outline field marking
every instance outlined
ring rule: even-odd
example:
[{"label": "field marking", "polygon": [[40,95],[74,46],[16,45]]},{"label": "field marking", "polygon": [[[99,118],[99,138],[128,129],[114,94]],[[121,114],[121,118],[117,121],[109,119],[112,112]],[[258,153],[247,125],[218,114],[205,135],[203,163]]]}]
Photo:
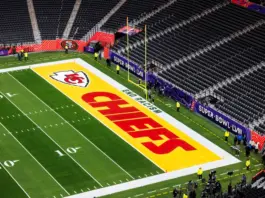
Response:
[{"label": "field marking", "polygon": [[[188,168],[183,169],[180,171],[175,171],[161,174],[153,176],[146,178],[136,180],[118,185],[110,187],[106,187],[102,189],[94,190],[87,193],[82,193],[73,197],[81,197],[105,195],[110,194],[143,186],[163,181],[187,175],[196,172],[198,168],[197,166]],[[185,135],[191,136],[195,135],[196,137],[195,139],[203,139],[204,141],[202,145],[208,145],[213,146],[215,151],[222,151],[224,155],[225,159],[223,159],[218,161],[205,164],[206,165],[202,167],[206,170],[212,169],[213,167],[216,168],[231,164],[241,162],[232,156],[228,153],[211,142],[188,127],[182,123],[178,121],[168,114],[163,111],[158,115],[168,122],[172,122],[174,120],[173,126],[174,126],[182,130],[187,134]],[[44,64],[35,65],[31,65],[24,69],[29,69],[37,67],[42,67],[54,65],[64,63],[74,62],[79,64],[93,72],[96,76],[100,76],[109,83],[114,83],[115,87],[121,90],[125,89],[127,90],[128,88],[122,85],[102,72],[98,69],[92,66],[83,60],[79,58],[69,60],[52,62]],[[0,70],[0,73],[10,71],[18,70],[22,69],[17,67],[16,69],[10,69]],[[139,150],[132,146],[136,150],[144,156]],[[71,100],[76,104],[76,102],[64,94],[67,97]],[[159,168],[153,161],[148,158],[148,159]],[[140,103],[143,108],[148,108]],[[99,120],[103,125],[107,127],[106,125]],[[38,76],[42,77],[42,76],[35,72]],[[128,143],[127,141],[122,138],[118,135],[123,140]],[[136,96],[140,97],[137,93]],[[78,103],[78,105],[82,108]]]},{"label": "field marking", "polygon": [[[99,148],[85,136],[71,124],[66,120],[59,114],[47,104],[36,95],[24,85],[13,76],[9,73],[7,74],[10,76],[23,87],[34,96],[47,107],[58,116],[73,129],[85,139],[91,144],[99,151],[103,154],[116,165],[122,170],[129,176],[133,179],[136,179],[131,175],[118,164],[112,159],[104,152]],[[81,121],[79,120],[78,120],[79,122]],[[59,93],[61,93],[60,91]]]},{"label": "field marking", "polygon": [[[92,115],[96,120],[97,120],[103,125],[111,131],[125,142],[133,148],[139,153],[146,159],[150,161],[152,163],[159,169],[164,172],[165,172],[162,168],[157,165],[154,161],[144,155],[142,152],[132,145],[126,140],[118,134],[116,133],[111,129],[101,120],[97,118]],[[33,70],[31,69],[39,66],[35,66],[33,67],[29,67],[29,69],[30,69],[41,78],[43,79],[52,86],[58,91],[63,94],[63,95],[69,99],[76,105],[80,107],[85,111],[89,113],[91,115],[89,111],[85,109],[79,104],[77,103],[72,99],[64,93],[62,92],[47,80],[43,78],[42,77],[42,76]],[[66,61],[63,63],[67,63],[70,61]],[[59,64],[61,63],[56,63]],[[83,66],[82,63],[81,65]],[[1,69],[0,72],[1,74]],[[78,58],[77,60],[79,60]],[[158,174],[160,174],[159,172]]]},{"label": "field marking", "polygon": [[9,172],[1,162],[0,163],[0,164],[3,168],[8,174],[15,182],[27,196],[27,197],[31,198],[30,197],[29,195],[19,183],[12,175],[10,172],[9,174]]},{"label": "field marking", "polygon": [[28,116],[15,104],[7,97],[0,91],[1,94],[11,103],[23,114],[34,124],[53,142],[69,157],[85,172],[95,181],[102,187],[104,186],[98,181],[84,168],[67,152],[56,142],[44,131],[41,127]]},{"label": "field marking", "polygon": [[[32,157],[42,168],[58,185],[69,195],[71,194],[56,180],[42,164],[27,150],[24,146],[10,131],[0,122],[0,125],[13,137],[15,141],[17,141],[18,144]],[[0,93],[2,93],[1,91]]]}]

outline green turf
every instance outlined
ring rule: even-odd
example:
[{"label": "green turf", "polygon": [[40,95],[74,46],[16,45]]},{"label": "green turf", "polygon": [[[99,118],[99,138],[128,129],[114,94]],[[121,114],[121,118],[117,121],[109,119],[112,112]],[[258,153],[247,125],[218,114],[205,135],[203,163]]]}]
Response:
[{"label": "green turf", "polygon": [[[230,146],[232,142],[232,136],[228,143],[230,144],[225,143],[223,136],[224,130],[220,128],[208,120],[182,107],[181,109],[181,113],[177,113],[174,108],[175,104],[171,99],[157,97],[155,103],[160,108],[188,126],[222,148],[231,153]],[[30,54],[30,61],[26,62],[19,62],[13,57],[0,59],[0,68],[13,67],[20,65],[33,64],[64,59],[67,58],[73,58],[80,57],[89,63],[127,87],[138,94],[143,96],[143,91],[134,85],[127,82],[127,72],[122,70],[120,75],[117,75],[114,68],[107,68],[104,61],[95,62],[91,55],[75,53],[70,53],[69,55],[65,55],[61,52],[57,52],[55,53],[48,53]],[[49,106],[53,108],[57,112],[66,120],[70,122],[79,118],[80,117],[75,117],[69,116],[70,108],[67,110],[60,108],[56,109],[56,107],[66,105],[72,102],[61,96],[55,97],[59,99],[54,100],[53,97],[46,97],[47,93],[50,96],[55,94],[63,95],[56,91],[53,91],[50,87],[44,90],[41,90],[38,85],[42,82],[37,78],[33,78],[34,75],[24,75],[24,72],[14,72],[13,75]],[[137,197],[172,197],[168,194],[176,184],[183,184],[191,179],[196,179],[196,175],[192,175],[144,187],[112,195],[106,197],[132,197],[136,195],[143,194]],[[233,182],[239,181],[241,177],[241,174],[245,172],[244,167],[245,158],[242,152],[239,158],[243,162],[238,164],[216,169],[218,174],[227,172],[227,171],[236,169],[239,170],[233,177]],[[101,150],[112,150],[112,152],[106,154],[116,161],[115,155],[110,153],[118,150],[114,147],[106,145],[100,145],[101,140],[98,139],[94,137],[88,136],[89,139],[99,146]],[[76,122],[71,124],[86,136],[86,132],[81,129],[86,127],[82,124]],[[73,107],[77,114],[84,118],[90,115],[88,113],[84,114],[83,110],[77,107]],[[225,188],[230,180],[226,175],[218,176]],[[250,179],[252,175],[256,173],[261,166],[253,167],[251,172],[247,172],[246,175]],[[252,165],[255,165],[260,163],[258,155],[252,154]],[[115,136],[113,142],[120,140]],[[131,74],[132,80],[137,81],[137,78],[134,78]],[[136,170],[137,173],[142,170]],[[200,186],[199,191],[203,188]],[[125,162],[122,165],[123,168]]]},{"label": "green turf", "polygon": [[[161,173],[162,171],[148,160],[146,158],[107,128],[92,116],[61,93],[36,74],[30,70],[20,72],[15,72],[11,75],[13,75],[21,82],[40,98],[47,104],[57,112],[66,120],[70,122],[73,126],[96,145],[111,158],[127,171],[131,175],[136,178],[139,176],[143,177],[145,173],[146,174],[150,175],[150,172],[156,173],[157,171]],[[70,109],[55,108],[67,104],[74,107]],[[78,119],[88,118],[89,116],[90,120],[86,122],[77,122]],[[108,170],[108,166],[105,166],[105,169],[109,171],[108,175],[112,174],[112,170]],[[100,174],[104,177],[107,175],[103,173]],[[50,96],[46,97],[48,92]],[[126,177],[131,180],[128,176]],[[71,122],[74,120],[76,122]],[[33,83],[30,82],[37,82]],[[116,149],[121,148],[123,149]]]},{"label": "green turf", "polygon": [[[67,195],[64,190],[60,187],[52,177],[48,175],[44,168],[38,164],[38,163],[27,151],[23,146],[19,144],[18,140],[13,136],[8,134],[9,132],[0,124],[0,143],[1,147],[0,160],[4,165],[4,162],[9,161],[20,160],[12,167],[6,167],[11,174],[23,188],[31,197],[50,197],[54,196]],[[5,191],[7,198],[10,193],[10,197],[23,197],[19,189],[14,187],[12,183],[7,177],[6,181],[2,175],[0,181],[3,182],[0,186],[1,193]],[[14,194],[17,193],[17,196]],[[1,171],[3,172],[3,168]]]},{"label": "green turf", "polygon": [[5,197],[6,198],[12,198],[17,197],[24,198],[28,197],[25,193],[12,178],[8,173],[7,170],[4,169],[3,165],[1,166],[0,164],[0,186],[1,196]]}]

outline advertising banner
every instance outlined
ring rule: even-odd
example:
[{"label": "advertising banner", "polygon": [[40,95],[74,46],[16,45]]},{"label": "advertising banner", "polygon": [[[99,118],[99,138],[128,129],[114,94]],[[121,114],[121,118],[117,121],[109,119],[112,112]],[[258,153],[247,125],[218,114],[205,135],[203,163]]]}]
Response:
[{"label": "advertising banner", "polygon": [[1,50],[0,48],[0,56],[7,56],[8,54],[8,50],[7,49],[3,49]]},{"label": "advertising banner", "polygon": [[84,51],[90,53],[94,53],[94,48],[90,46],[86,46],[88,47],[84,47]]},{"label": "advertising banner", "polygon": [[[111,58],[112,62],[115,62],[113,63],[118,64],[123,68],[127,70],[128,68],[128,62],[126,58],[113,52],[111,52]],[[136,64],[130,61],[129,64],[129,68],[130,72],[134,74],[138,77],[139,77],[144,80],[145,78],[145,73],[143,69],[139,66]]]},{"label": "advertising banner", "polygon": [[124,27],[118,30],[118,32],[125,34],[127,34],[131,36],[132,35],[134,35],[140,32],[141,30],[136,28],[124,26]]},{"label": "advertising banner", "polygon": [[234,121],[222,114],[207,106],[205,106],[197,102],[195,105],[195,111],[200,114],[209,119],[223,128],[235,134],[245,134],[248,140],[250,140],[251,137],[249,129],[241,125]]}]

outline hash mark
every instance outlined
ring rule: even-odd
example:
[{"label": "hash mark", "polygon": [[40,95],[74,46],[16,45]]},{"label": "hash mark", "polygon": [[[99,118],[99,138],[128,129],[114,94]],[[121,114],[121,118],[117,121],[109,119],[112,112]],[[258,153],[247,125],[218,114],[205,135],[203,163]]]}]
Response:
[{"label": "hash mark", "polygon": [[94,185],[94,189],[97,189],[96,185],[95,187]]},{"label": "hash mark", "polygon": [[75,194],[78,192],[74,191]]},{"label": "hash mark", "polygon": [[88,189],[89,192],[90,190],[90,188],[86,188]]}]

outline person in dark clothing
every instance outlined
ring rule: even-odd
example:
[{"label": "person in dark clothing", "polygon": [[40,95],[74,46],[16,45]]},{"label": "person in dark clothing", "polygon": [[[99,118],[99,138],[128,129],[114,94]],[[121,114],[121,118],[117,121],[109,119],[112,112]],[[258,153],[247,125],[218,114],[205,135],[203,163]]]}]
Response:
[{"label": "person in dark clothing", "polygon": [[21,55],[20,53],[17,53],[18,60],[21,61],[22,60]]},{"label": "person in dark clothing", "polygon": [[111,67],[111,62],[109,58],[107,58],[106,61],[108,67]]},{"label": "person in dark clothing", "polygon": [[176,187],[173,191],[173,198],[177,198],[177,197],[180,193],[178,189]]},{"label": "person in dark clothing", "polygon": [[247,138],[245,134],[243,134],[243,145],[245,145],[246,147],[247,143]]},{"label": "person in dark clothing", "polygon": [[235,147],[238,140],[236,135],[235,134],[234,141],[234,145]]},{"label": "person in dark clothing", "polygon": [[249,157],[251,148],[250,149],[250,145],[248,145],[244,148],[246,148],[246,157]]},{"label": "person in dark clothing", "polygon": [[197,191],[193,190],[189,193],[189,198],[196,198],[196,192]]},{"label": "person in dark clothing", "polygon": [[232,193],[232,186],[231,181],[228,186],[228,195],[231,195]]},{"label": "person in dark clothing", "polygon": [[242,185],[246,185],[247,181],[246,175],[244,174],[243,174],[241,182]]}]

